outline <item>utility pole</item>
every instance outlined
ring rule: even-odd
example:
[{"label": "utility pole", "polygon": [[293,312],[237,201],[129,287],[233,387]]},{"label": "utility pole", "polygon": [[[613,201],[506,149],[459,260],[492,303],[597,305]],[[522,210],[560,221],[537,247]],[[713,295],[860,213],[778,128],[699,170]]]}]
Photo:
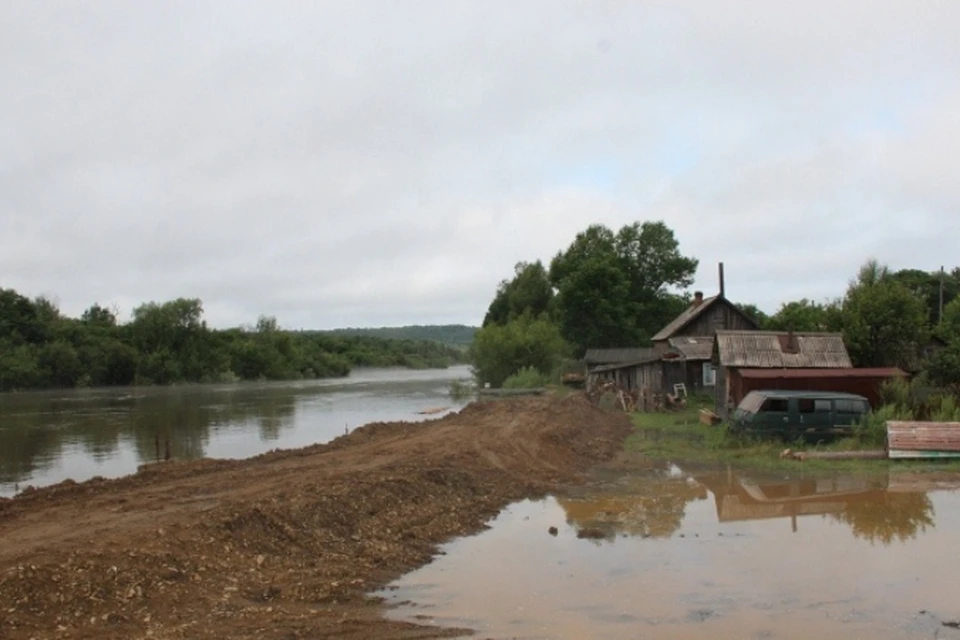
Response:
[{"label": "utility pole", "polygon": [[943,266],[942,265],[940,270],[939,291],[939,305],[938,324],[943,322],[943,318],[944,294],[944,279],[945,275]]}]

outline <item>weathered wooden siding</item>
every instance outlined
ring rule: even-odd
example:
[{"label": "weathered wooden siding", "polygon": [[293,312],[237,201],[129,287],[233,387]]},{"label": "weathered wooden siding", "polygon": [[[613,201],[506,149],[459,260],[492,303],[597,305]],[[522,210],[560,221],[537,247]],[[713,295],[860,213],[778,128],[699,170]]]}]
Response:
[{"label": "weathered wooden siding", "polygon": [[639,389],[662,394],[665,390],[664,362],[658,360],[651,362],[626,366],[602,371],[592,371],[588,377],[588,387],[600,383],[615,382],[619,388],[625,391],[631,391]]},{"label": "weathered wooden siding", "polygon": [[687,325],[676,332],[674,336],[688,336],[692,337],[707,336],[713,336],[717,330],[756,330],[756,325],[734,309],[733,304],[722,298]]},{"label": "weathered wooden siding", "polygon": [[722,418],[726,419],[730,412],[728,406],[728,399],[730,395],[730,376],[727,367],[717,367],[716,376],[716,384],[714,388],[715,406],[715,413]]}]

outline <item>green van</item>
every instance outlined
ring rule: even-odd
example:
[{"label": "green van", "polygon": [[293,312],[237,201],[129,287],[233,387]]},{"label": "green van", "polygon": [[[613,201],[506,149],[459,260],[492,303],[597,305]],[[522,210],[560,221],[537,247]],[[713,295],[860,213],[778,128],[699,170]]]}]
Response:
[{"label": "green van", "polygon": [[870,409],[870,404],[865,397],[853,394],[836,392],[781,390],[761,390],[748,392],[731,416],[730,427],[732,431],[761,435],[782,436],[788,438],[822,435],[849,435],[853,428]]}]

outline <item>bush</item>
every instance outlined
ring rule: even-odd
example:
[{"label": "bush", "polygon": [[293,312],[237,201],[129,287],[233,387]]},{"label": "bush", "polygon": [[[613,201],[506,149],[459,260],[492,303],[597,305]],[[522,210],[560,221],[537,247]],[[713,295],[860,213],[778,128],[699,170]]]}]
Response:
[{"label": "bush", "polygon": [[501,388],[508,389],[533,389],[542,387],[549,383],[548,377],[533,367],[529,366],[521,369],[504,380]]},{"label": "bush", "polygon": [[462,380],[455,380],[450,383],[448,392],[451,398],[455,400],[461,400],[467,398],[475,392],[476,388],[471,382]]},{"label": "bush", "polygon": [[545,318],[535,318],[527,313],[502,325],[490,325],[478,331],[471,349],[471,355],[477,380],[481,385],[489,383],[491,387],[502,387],[507,379],[526,368],[531,368],[546,376],[554,371],[563,360],[569,348],[562,338],[558,327]]},{"label": "bush", "polygon": [[910,408],[893,404],[886,404],[866,414],[863,418],[854,428],[855,437],[862,445],[879,446],[885,446],[887,434],[886,423],[891,420],[914,420],[914,414]]},{"label": "bush", "polygon": [[958,406],[957,399],[953,394],[946,394],[940,395],[931,401],[930,414],[930,420],[937,422],[960,422],[960,406]]}]

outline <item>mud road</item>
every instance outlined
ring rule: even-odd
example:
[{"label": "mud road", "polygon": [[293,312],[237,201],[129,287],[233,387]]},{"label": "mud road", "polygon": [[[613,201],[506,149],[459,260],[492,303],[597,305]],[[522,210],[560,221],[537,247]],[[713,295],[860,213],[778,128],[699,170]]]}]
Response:
[{"label": "mud road", "polygon": [[631,428],[627,416],[596,410],[581,394],[562,398],[527,398],[473,403],[460,412],[429,423],[370,424],[325,445],[269,453],[244,461],[159,462],[125,478],[61,484],[0,501],[0,638],[432,638],[453,635],[457,631],[386,620],[378,603],[366,594],[430,560],[442,541],[481,530],[485,522],[513,500],[543,495],[580,480],[585,469],[613,457]]}]

